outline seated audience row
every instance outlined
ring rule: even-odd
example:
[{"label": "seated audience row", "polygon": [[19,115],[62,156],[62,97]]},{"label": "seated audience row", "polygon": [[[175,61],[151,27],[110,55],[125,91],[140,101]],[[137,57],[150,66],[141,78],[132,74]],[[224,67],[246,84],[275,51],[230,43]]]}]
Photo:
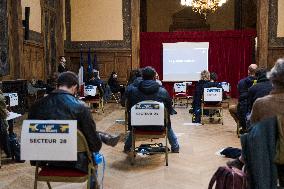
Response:
[{"label": "seated audience row", "polygon": [[[34,104],[29,111],[28,119],[43,120],[77,120],[77,126],[80,131],[84,134],[88,143],[89,147],[92,152],[98,152],[101,148],[103,142],[108,145],[115,146],[118,142],[121,136],[113,136],[106,133],[97,131],[95,122],[90,111],[88,107],[75,97],[78,91],[79,87],[79,83],[77,75],[72,72],[64,72],[59,75],[57,82],[57,89],[53,90],[51,93]],[[88,172],[87,166],[88,164],[86,154],[78,154],[78,162],[41,162],[41,165],[45,165],[57,167],[72,168],[77,169],[81,171]]]},{"label": "seated audience row", "polygon": [[[280,140],[274,133],[280,132],[275,124],[277,123],[275,116],[283,115],[284,111],[284,59],[279,59],[271,70],[271,71],[267,73],[267,77],[272,84],[272,91],[267,95],[266,95],[271,87],[269,83],[265,84],[260,82],[249,89],[249,91],[253,90],[255,95],[260,98],[256,98],[252,106],[250,120],[251,126],[248,131],[249,133],[241,137],[241,141],[243,149],[242,156],[235,160],[228,162],[227,165],[231,167],[236,167],[241,169],[245,163],[249,172],[249,178],[251,183],[254,187],[252,188],[274,188],[277,184],[277,174],[278,176],[280,186],[284,187],[284,166],[280,164],[275,165],[274,161],[275,159],[275,155],[281,153],[276,145],[276,140]],[[259,80],[265,80],[263,76],[259,75]],[[266,71],[260,70],[260,74],[263,73]],[[279,143],[278,143],[278,145],[284,145]],[[273,169],[274,166],[278,168]],[[269,183],[269,186],[265,185]],[[283,129],[283,127],[279,129]]]}]

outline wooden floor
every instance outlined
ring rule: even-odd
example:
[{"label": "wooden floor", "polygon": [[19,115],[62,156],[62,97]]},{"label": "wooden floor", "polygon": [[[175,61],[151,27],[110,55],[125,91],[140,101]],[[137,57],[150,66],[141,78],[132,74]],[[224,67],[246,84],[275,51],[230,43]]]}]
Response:
[{"label": "wooden floor", "polygon": [[[169,166],[165,167],[164,155],[157,155],[142,157],[138,155],[135,166],[130,165],[128,154],[122,153],[123,145],[122,141],[114,148],[103,145],[102,151],[106,160],[106,171],[104,181],[104,189],[163,189],[207,189],[209,180],[218,167],[224,165],[227,159],[214,154],[219,150],[225,147],[240,147],[239,140],[236,136],[235,130],[236,125],[226,109],[224,113],[225,117],[223,126],[219,124],[210,124],[202,126],[196,126],[190,125],[191,119],[187,109],[183,108],[175,108],[179,114],[172,116],[172,122],[173,128],[178,138],[180,145],[180,154],[169,154]],[[29,189],[33,188],[33,176],[34,168],[26,164],[5,164],[0,171],[0,189]],[[114,133],[124,133],[124,126],[114,123],[116,119],[123,119],[123,109],[115,104],[107,105],[105,115],[94,115],[97,124],[98,130],[102,130]],[[58,183],[52,184],[55,189],[80,189],[85,187],[81,184],[73,184]],[[41,183],[38,188],[47,188],[45,183]]]}]

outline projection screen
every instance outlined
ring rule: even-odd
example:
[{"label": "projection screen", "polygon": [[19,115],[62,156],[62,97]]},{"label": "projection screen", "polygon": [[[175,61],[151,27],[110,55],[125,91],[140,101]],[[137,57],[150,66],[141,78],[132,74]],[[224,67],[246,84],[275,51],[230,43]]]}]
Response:
[{"label": "projection screen", "polygon": [[208,70],[208,56],[209,42],[180,42],[176,43],[163,43],[163,81],[171,82],[186,81],[198,81],[200,78],[200,73],[204,70]]}]

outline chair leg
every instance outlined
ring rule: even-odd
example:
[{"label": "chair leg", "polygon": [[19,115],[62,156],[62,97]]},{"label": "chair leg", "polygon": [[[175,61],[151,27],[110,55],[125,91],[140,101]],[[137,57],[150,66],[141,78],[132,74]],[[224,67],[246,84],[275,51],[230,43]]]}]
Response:
[{"label": "chair leg", "polygon": [[2,154],[1,143],[0,145],[0,168],[1,170],[2,162]]},{"label": "chair leg", "polygon": [[167,129],[166,130],[166,138],[165,136],[166,140],[166,153],[165,151],[166,155],[165,153],[166,162],[166,166],[168,166],[168,136],[167,138],[168,134]]},{"label": "chair leg", "polygon": [[92,171],[90,167],[88,167],[88,178],[87,185],[87,189],[91,189],[91,182],[92,178],[91,180],[92,172]]},{"label": "chair leg", "polygon": [[204,118],[203,120],[204,113],[203,104],[201,107],[201,124],[204,125],[204,120],[203,122]]},{"label": "chair leg", "polygon": [[37,189],[37,180],[35,178],[34,185],[34,189]]},{"label": "chair leg", "polygon": [[38,170],[39,170],[38,166],[38,162],[36,163],[35,176],[34,185],[34,189],[37,189],[37,184],[38,180],[37,182],[38,174]]},{"label": "chair leg", "polygon": [[235,122],[237,123],[237,137],[240,138],[240,128],[239,121]]},{"label": "chair leg", "polygon": [[100,99],[99,102],[99,108],[104,114],[104,103],[103,99]]},{"label": "chair leg", "polygon": [[50,186],[50,182],[47,182],[48,188],[51,189],[52,189],[51,184]]},{"label": "chair leg", "polygon": [[131,148],[132,154],[131,161],[131,165],[134,165],[135,157],[136,157],[135,148],[135,136],[134,132],[135,133],[133,128],[132,133],[132,150]]},{"label": "chair leg", "polygon": [[96,170],[92,170],[92,176],[93,174],[95,184],[93,189],[99,189],[100,188],[97,177],[95,171]]},{"label": "chair leg", "polygon": [[224,125],[223,114],[223,108],[221,108],[221,117],[222,125]]}]

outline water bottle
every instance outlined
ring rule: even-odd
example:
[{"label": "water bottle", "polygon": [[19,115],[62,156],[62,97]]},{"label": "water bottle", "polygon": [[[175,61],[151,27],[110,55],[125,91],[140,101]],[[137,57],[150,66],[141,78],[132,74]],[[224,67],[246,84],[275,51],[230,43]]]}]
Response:
[{"label": "water bottle", "polygon": [[105,167],[105,163],[104,156],[101,154],[97,152],[96,152],[94,153],[93,154],[93,160],[94,162],[97,166],[96,176],[97,176],[98,183],[101,189],[102,188],[103,188],[104,173]]}]

